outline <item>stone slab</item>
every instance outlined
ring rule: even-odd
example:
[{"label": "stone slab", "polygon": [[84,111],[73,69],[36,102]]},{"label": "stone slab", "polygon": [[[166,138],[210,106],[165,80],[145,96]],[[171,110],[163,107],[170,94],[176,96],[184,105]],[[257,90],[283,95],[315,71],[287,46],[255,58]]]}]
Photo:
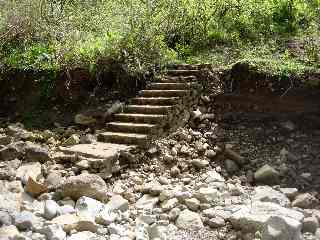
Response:
[{"label": "stone slab", "polygon": [[117,157],[118,157],[119,151],[124,150],[128,150],[132,148],[132,146],[126,145],[115,144],[98,142],[97,143],[87,144],[80,144],[69,147],[60,147],[59,150],[67,154],[74,154],[85,157],[89,158],[104,159],[108,159],[112,160]]}]

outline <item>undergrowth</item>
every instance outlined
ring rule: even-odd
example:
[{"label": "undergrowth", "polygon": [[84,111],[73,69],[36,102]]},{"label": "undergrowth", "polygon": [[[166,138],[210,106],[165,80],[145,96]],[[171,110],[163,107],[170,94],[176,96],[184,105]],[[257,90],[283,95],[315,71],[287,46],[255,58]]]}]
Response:
[{"label": "undergrowth", "polygon": [[320,0],[215,0],[131,0],[127,1],[117,0],[84,0],[80,1],[68,0],[8,0],[0,2],[0,68],[11,68],[41,70],[57,70],[74,68],[79,66],[94,69],[98,59],[111,58],[124,64],[132,72],[143,72],[155,65],[179,62],[207,62],[226,67],[238,61],[248,61],[263,70],[285,75],[293,74],[298,75],[308,71],[318,71],[320,64],[320,17]]}]

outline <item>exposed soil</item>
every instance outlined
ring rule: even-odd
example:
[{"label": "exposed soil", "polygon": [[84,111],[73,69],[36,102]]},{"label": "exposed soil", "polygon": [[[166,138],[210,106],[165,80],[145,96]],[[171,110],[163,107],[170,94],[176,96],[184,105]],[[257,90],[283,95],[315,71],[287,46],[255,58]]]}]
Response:
[{"label": "exposed soil", "polygon": [[102,60],[98,62],[98,66],[95,74],[91,74],[88,69],[79,68],[57,72],[44,72],[22,71],[13,69],[1,74],[0,79],[1,86],[0,93],[0,122],[13,122],[22,121],[27,127],[46,128],[51,128],[55,122],[65,126],[73,124],[74,114],[86,112],[91,115],[100,115],[109,108],[114,101],[119,100],[124,102],[145,86],[146,80],[154,77],[151,73],[131,75],[122,64],[111,61]]},{"label": "exposed soil", "polygon": [[[281,185],[284,187],[296,187],[303,191],[315,192],[320,198],[320,175],[319,171],[320,165],[320,90],[302,85],[297,82],[292,87],[288,81],[287,86],[279,84],[278,80],[272,79],[262,81],[259,79],[254,79],[249,75],[243,80],[239,80],[231,93],[219,95],[215,99],[215,109],[219,116],[219,126],[224,130],[226,142],[232,144],[239,149],[242,155],[246,157],[248,161],[243,170],[242,174],[247,174],[262,166],[267,163],[276,167],[282,173],[282,181]],[[249,180],[253,176],[248,176]]]}]

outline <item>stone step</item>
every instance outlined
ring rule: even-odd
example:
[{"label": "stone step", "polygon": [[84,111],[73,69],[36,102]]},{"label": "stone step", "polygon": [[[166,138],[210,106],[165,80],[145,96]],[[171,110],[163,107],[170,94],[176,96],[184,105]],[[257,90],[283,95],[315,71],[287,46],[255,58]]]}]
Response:
[{"label": "stone step", "polygon": [[148,85],[148,89],[153,90],[186,90],[191,89],[189,88],[197,83],[195,82],[161,82],[159,83],[150,83],[152,84]]},{"label": "stone step", "polygon": [[107,128],[109,131],[116,132],[138,133],[141,134],[150,134],[152,130],[154,130],[156,126],[155,124],[138,123],[118,122],[110,122],[108,123],[107,124]]},{"label": "stone step", "polygon": [[121,144],[138,145],[143,145],[147,143],[148,137],[147,135],[143,134],[130,133],[116,132],[103,132],[98,135],[98,141],[104,142]]},{"label": "stone step", "polygon": [[178,70],[198,70],[206,68],[212,68],[212,64],[206,63],[203,63],[199,64],[176,64],[167,66],[167,68],[173,70],[173,69]]},{"label": "stone step", "polygon": [[197,80],[197,77],[195,76],[165,76],[159,81],[166,83],[170,83],[174,82],[178,83],[193,82]]},{"label": "stone step", "polygon": [[140,91],[140,96],[145,97],[176,97],[187,96],[185,95],[190,94],[190,91],[186,90],[144,90]]},{"label": "stone step", "polygon": [[140,123],[157,124],[163,122],[167,117],[166,115],[152,114],[139,114],[122,113],[118,114],[115,114],[114,117],[115,121],[128,122]]},{"label": "stone step", "polygon": [[125,109],[124,110],[125,113],[132,113],[149,114],[168,114],[166,113],[174,107],[172,106],[166,106],[148,105],[127,105]]},{"label": "stone step", "polygon": [[182,70],[169,70],[165,71],[165,74],[172,76],[186,76],[195,75],[199,74],[200,71],[198,70],[188,69],[184,69]]},{"label": "stone step", "polygon": [[172,70],[196,70],[198,69],[198,65],[196,64],[172,64],[174,65],[169,65],[168,64],[167,69]]},{"label": "stone step", "polygon": [[131,99],[131,103],[135,105],[173,105],[179,102],[179,97],[154,97],[156,98],[150,97],[147,98],[143,97],[137,97],[139,98],[135,98]]}]

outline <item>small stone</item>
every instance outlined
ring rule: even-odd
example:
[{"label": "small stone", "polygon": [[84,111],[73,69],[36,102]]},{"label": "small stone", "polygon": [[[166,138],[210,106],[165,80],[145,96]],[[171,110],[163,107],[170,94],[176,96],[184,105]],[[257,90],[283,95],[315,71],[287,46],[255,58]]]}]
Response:
[{"label": "small stone", "polygon": [[31,177],[29,177],[28,181],[27,181],[25,189],[31,196],[36,197],[40,196],[42,194],[47,192],[48,190],[47,186],[46,185],[36,181]]},{"label": "small stone", "polygon": [[162,239],[166,239],[168,235],[168,231],[167,227],[155,224],[153,225],[148,228],[148,233],[150,234],[148,234],[150,239],[156,239],[154,240],[158,239],[160,240]]},{"label": "small stone", "polygon": [[239,196],[243,194],[244,192],[244,190],[240,184],[235,185],[230,183],[227,183],[227,187],[228,191],[229,192],[231,196]]},{"label": "small stone", "polygon": [[160,178],[159,176],[159,183],[163,185],[168,185],[169,184],[169,180],[165,177],[161,176]]},{"label": "small stone", "polygon": [[[294,230],[296,233],[301,230],[301,223],[304,217],[302,213],[295,210],[290,209],[282,207],[279,205],[274,203],[268,202],[253,201],[253,202],[246,205],[242,205],[234,206],[235,207],[229,210],[233,212],[229,219],[232,224],[234,228],[239,229],[246,232],[254,232],[263,230],[264,227],[268,225],[268,222],[271,217],[276,217],[282,218],[278,221],[277,218],[273,221],[271,221],[271,226],[274,223],[280,222],[280,228],[282,228],[281,225],[285,229],[292,228],[287,225],[292,223]],[[288,218],[289,223],[286,223]],[[281,223],[284,221],[283,225]]]},{"label": "small stone", "polygon": [[163,191],[163,187],[158,183],[156,184],[154,184],[150,187],[149,192],[151,195],[155,196],[159,196],[159,194]]},{"label": "small stone", "polygon": [[219,198],[219,194],[218,190],[211,188],[200,188],[198,193],[196,194],[196,198],[200,200],[200,202],[209,203],[213,202]]},{"label": "small stone", "polygon": [[173,199],[166,200],[161,203],[161,207],[164,211],[168,211],[172,209],[178,205],[179,201],[177,198],[171,198]]},{"label": "small stone", "polygon": [[238,165],[233,161],[228,159],[226,159],[225,162],[225,166],[226,170],[229,174],[233,174],[237,172],[239,169]]},{"label": "small stone", "polygon": [[34,162],[30,163],[26,163],[20,166],[16,171],[16,177],[21,180],[25,185],[30,177],[36,180],[42,176],[41,165],[39,162]]},{"label": "small stone", "polygon": [[287,122],[282,122],[281,125],[283,128],[289,131],[291,131],[295,130],[296,127],[294,123],[290,121],[285,121]]},{"label": "small stone", "polygon": [[310,173],[302,173],[300,176],[306,180],[308,181],[312,181],[312,174]]},{"label": "small stone", "polygon": [[179,228],[187,230],[198,230],[202,228],[203,228],[203,224],[201,218],[199,214],[186,209],[180,213],[176,221],[176,226]]},{"label": "small stone", "polygon": [[212,228],[217,228],[225,226],[226,224],[225,220],[223,218],[216,216],[218,217],[210,218],[207,222],[207,224]]},{"label": "small stone", "polygon": [[286,217],[272,216],[268,219],[268,220],[266,224],[263,229],[261,239],[270,240],[301,240],[303,239],[301,235],[301,226],[302,224],[298,221],[294,219]]},{"label": "small stone", "polygon": [[296,188],[280,188],[280,192],[281,192],[287,196],[290,200],[293,200],[298,194],[298,189]]},{"label": "small stone", "polygon": [[317,218],[313,216],[311,217],[304,218],[303,222],[303,226],[302,228],[303,232],[306,232],[315,233],[316,231],[319,227],[319,222]]},{"label": "small stone", "polygon": [[49,173],[46,179],[45,183],[47,184],[48,188],[53,189],[55,189],[61,182],[61,181],[63,178],[60,172],[53,172]]},{"label": "small stone", "polygon": [[241,155],[230,148],[226,147],[224,153],[228,159],[232,160],[233,161],[240,166],[242,166],[244,164],[245,160]]},{"label": "small stone", "polygon": [[214,150],[207,150],[205,154],[210,160],[214,160],[217,154]]},{"label": "small stone", "polygon": [[3,210],[0,209],[0,226],[4,226],[2,225],[8,226],[12,224],[12,216],[7,211]]},{"label": "small stone", "polygon": [[95,223],[94,219],[88,215],[79,213],[75,214],[70,214],[62,215],[53,219],[51,222],[53,224],[57,224],[62,226],[64,230],[65,231],[69,233],[73,230],[82,231],[87,231],[96,232],[98,227]]},{"label": "small stone", "polygon": [[0,209],[4,209],[10,213],[13,212],[17,212],[21,210],[21,205],[23,198],[23,188],[21,182],[22,181],[0,181],[0,193],[1,191],[0,198]]},{"label": "small stone", "polygon": [[156,222],[157,220],[157,216],[155,215],[149,215],[144,214],[140,215],[136,220],[136,223],[144,223],[150,225]]},{"label": "small stone", "polygon": [[75,209],[82,213],[87,214],[94,218],[97,214],[105,208],[105,205],[102,203],[94,199],[88,197],[82,196],[84,197],[79,198],[77,202],[76,201]]},{"label": "small stone", "polygon": [[74,209],[75,208],[69,205],[63,205],[65,206],[61,206],[60,209],[59,213],[62,215],[71,214],[75,213],[77,211]]},{"label": "small stone", "polygon": [[59,204],[62,205],[68,205],[74,208],[76,203],[75,201],[68,197],[65,198],[59,201]]},{"label": "small stone", "polygon": [[47,240],[46,236],[44,234],[38,233],[32,233],[31,239],[34,240]]},{"label": "small stone", "polygon": [[209,162],[205,160],[197,159],[193,159],[191,162],[193,166],[199,169],[201,169],[207,167],[209,164]]},{"label": "small stone", "polygon": [[64,231],[62,227],[56,224],[52,224],[52,225],[47,226],[42,230],[43,234],[45,234],[48,240],[65,240],[67,236],[66,232]]},{"label": "small stone", "polygon": [[28,211],[23,211],[19,213],[17,213],[14,217],[14,225],[20,230],[32,230],[33,227],[36,221],[36,218],[33,213],[32,213]]},{"label": "small stone", "polygon": [[101,211],[96,217],[95,219],[96,223],[107,226],[114,222],[117,218],[117,214],[113,213],[115,212],[110,212],[109,209],[104,209],[106,210]]},{"label": "small stone", "polygon": [[89,161],[87,160],[82,160],[78,162],[74,165],[81,170],[89,169],[90,167]]},{"label": "small stone", "polygon": [[93,117],[88,115],[82,114],[80,113],[75,116],[74,121],[76,124],[85,125],[91,125],[96,123],[96,119]]},{"label": "small stone", "polygon": [[312,195],[308,193],[304,193],[306,194],[302,194],[298,195],[292,203],[293,208],[294,207],[298,207],[304,209],[310,209],[314,208],[319,204],[319,200],[317,199]]},{"label": "small stone", "polygon": [[199,119],[200,119],[200,118],[202,114],[202,112],[198,109],[196,110],[191,112],[191,115],[192,121]]},{"label": "small stone", "polygon": [[169,218],[171,221],[175,221],[181,212],[182,211],[178,208],[173,208],[169,213]]},{"label": "small stone", "polygon": [[127,211],[129,208],[129,206],[128,201],[119,195],[115,195],[111,197],[110,201],[106,204],[106,208],[110,210],[108,211],[112,211],[119,210],[123,212]]},{"label": "small stone", "polygon": [[44,211],[44,215],[43,215],[45,219],[50,220],[51,220],[55,217],[57,216],[60,211],[60,207],[55,201],[51,200],[47,200],[46,202],[45,200]]},{"label": "small stone", "polygon": [[117,224],[113,223],[109,225],[108,228],[110,234],[112,234],[121,235],[119,236],[123,235],[123,234],[126,230],[124,226]]},{"label": "small stone", "polygon": [[207,173],[206,183],[221,182],[225,182],[225,180],[217,171],[213,170],[208,172]]},{"label": "small stone", "polygon": [[174,194],[175,198],[179,199],[178,200],[182,202],[190,198],[192,198],[192,193],[187,191],[179,191]]},{"label": "small stone", "polygon": [[290,200],[282,193],[275,190],[268,186],[259,186],[255,188],[255,194],[253,197],[254,201],[270,202],[276,203],[282,206],[287,207],[290,205]]},{"label": "small stone", "polygon": [[180,169],[178,167],[174,166],[175,167],[172,167],[170,171],[170,175],[173,177],[177,177],[180,173]]},{"label": "small stone", "polygon": [[6,240],[9,239],[7,240],[15,239],[19,239],[20,235],[20,234],[17,228],[16,227],[16,226],[11,225],[9,226],[4,226],[0,227],[0,239]]},{"label": "small stone", "polygon": [[159,201],[159,198],[157,197],[152,196],[148,194],[145,194],[144,196],[137,201],[135,205],[137,207],[135,208],[142,209],[153,209]]},{"label": "small stone", "polygon": [[87,240],[96,239],[98,240],[97,236],[93,233],[88,231],[82,231],[84,232],[80,232],[72,234],[71,236],[66,239],[68,240]]},{"label": "small stone", "polygon": [[75,200],[79,199],[80,197],[85,196],[102,201],[108,199],[105,181],[100,177],[98,175],[92,174],[80,174],[82,175],[74,176],[70,177],[63,182],[59,187],[59,191],[60,190],[63,197],[69,197]]},{"label": "small stone", "polygon": [[87,135],[82,135],[80,138],[80,144],[91,144],[97,142],[97,137],[91,134],[85,134]]},{"label": "small stone", "polygon": [[185,200],[185,204],[189,209],[193,211],[197,211],[199,209],[200,205],[200,204],[199,200],[195,198],[190,198],[192,199],[187,199]]},{"label": "small stone", "polygon": [[168,190],[164,190],[160,193],[159,198],[159,200],[162,202],[173,197],[174,196],[176,196],[172,191]]},{"label": "small stone", "polygon": [[169,164],[173,163],[174,159],[174,157],[172,155],[166,154],[163,156],[163,161],[168,164]]},{"label": "small stone", "polygon": [[35,144],[28,144],[26,148],[25,149],[25,159],[26,161],[35,162],[45,162],[49,160],[50,158],[48,149],[39,145]]},{"label": "small stone", "polygon": [[72,134],[70,137],[63,142],[63,146],[70,146],[75,145],[80,143],[80,139],[79,135],[75,134]]},{"label": "small stone", "polygon": [[275,185],[279,183],[279,173],[275,169],[268,165],[264,165],[264,166],[257,170],[254,175],[255,180],[259,183],[263,183],[269,185]]}]

